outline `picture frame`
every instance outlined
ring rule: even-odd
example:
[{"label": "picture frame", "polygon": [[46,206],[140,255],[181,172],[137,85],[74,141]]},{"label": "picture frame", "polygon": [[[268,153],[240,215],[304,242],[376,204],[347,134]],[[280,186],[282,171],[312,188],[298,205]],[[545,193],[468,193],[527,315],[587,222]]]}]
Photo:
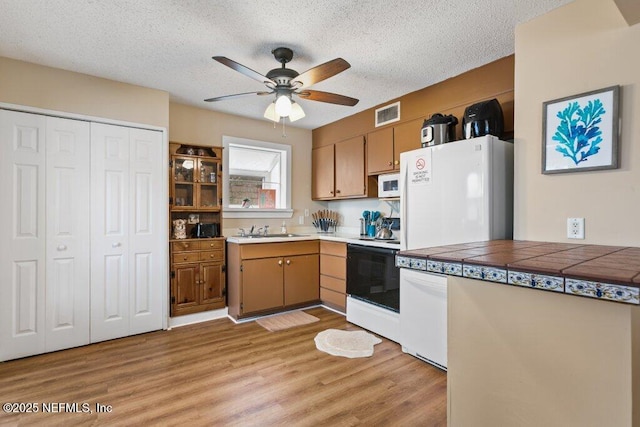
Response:
[{"label": "picture frame", "polygon": [[619,98],[620,86],[618,85],[543,102],[542,153],[542,174],[548,174],[601,170],[618,168],[619,142]]}]

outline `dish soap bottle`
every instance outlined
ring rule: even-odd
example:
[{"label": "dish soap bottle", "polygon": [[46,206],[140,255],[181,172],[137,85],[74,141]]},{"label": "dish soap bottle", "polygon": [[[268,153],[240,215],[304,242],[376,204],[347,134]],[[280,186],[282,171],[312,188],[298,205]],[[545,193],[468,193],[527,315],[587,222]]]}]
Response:
[{"label": "dish soap bottle", "polygon": [[282,223],[281,229],[281,233],[283,234],[286,234],[287,232],[286,224],[284,220]]}]

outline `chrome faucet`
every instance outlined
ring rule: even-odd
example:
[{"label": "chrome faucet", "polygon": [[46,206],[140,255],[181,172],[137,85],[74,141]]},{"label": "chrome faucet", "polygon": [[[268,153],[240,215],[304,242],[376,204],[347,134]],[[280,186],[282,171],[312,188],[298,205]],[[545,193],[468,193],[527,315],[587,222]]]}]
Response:
[{"label": "chrome faucet", "polygon": [[252,225],[250,231],[249,230],[249,235],[253,235],[254,230],[255,226],[256,225]]},{"label": "chrome faucet", "polygon": [[268,234],[269,225],[265,225],[264,228],[264,230],[263,235],[265,236],[269,235]]},{"label": "chrome faucet", "polygon": [[245,237],[246,236],[245,231],[243,228],[239,228],[239,232],[241,237]]}]

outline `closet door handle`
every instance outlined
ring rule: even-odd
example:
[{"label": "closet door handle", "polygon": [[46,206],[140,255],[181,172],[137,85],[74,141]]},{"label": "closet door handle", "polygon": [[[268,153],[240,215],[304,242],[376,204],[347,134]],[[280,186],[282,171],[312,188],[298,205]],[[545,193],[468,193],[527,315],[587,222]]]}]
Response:
[{"label": "closet door handle", "polygon": [[59,251],[63,251],[67,249],[67,246],[63,244],[59,245],[57,247],[58,252]]},{"label": "closet door handle", "polygon": [[116,248],[121,246],[121,243],[119,242],[114,242],[116,243],[112,243],[112,248]]}]

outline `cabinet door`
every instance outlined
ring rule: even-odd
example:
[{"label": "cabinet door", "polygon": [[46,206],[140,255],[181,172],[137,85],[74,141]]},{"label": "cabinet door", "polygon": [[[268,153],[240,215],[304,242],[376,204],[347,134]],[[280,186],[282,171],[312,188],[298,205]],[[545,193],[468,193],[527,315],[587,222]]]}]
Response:
[{"label": "cabinet door", "polygon": [[89,181],[90,175],[90,124],[83,121],[47,117],[46,144],[47,167],[46,198],[46,281],[46,352],[83,345],[89,343],[90,305],[90,219],[87,210],[90,205]]},{"label": "cabinet door", "polygon": [[200,300],[201,304],[209,304],[223,301],[225,292],[225,276],[222,262],[214,262],[210,263],[203,263],[200,267],[200,281],[201,295]]},{"label": "cabinet door", "polygon": [[219,189],[217,175],[218,165],[217,161],[206,159],[199,159],[198,162],[199,177],[197,180],[197,201],[198,209],[202,210],[215,209],[220,207],[221,194],[219,193]]},{"label": "cabinet door", "polygon": [[284,280],[284,305],[291,305],[318,300],[319,298],[319,254],[310,254],[308,255],[289,256],[285,257]]},{"label": "cabinet door", "polygon": [[366,191],[365,156],[365,144],[363,135],[335,144],[335,189],[336,197],[343,198],[357,196],[364,196]]},{"label": "cabinet door", "polygon": [[1,223],[0,234],[0,361],[43,352],[45,344],[45,190],[45,116],[0,110],[0,191],[5,207],[0,212]]},{"label": "cabinet door", "polygon": [[173,156],[172,161],[171,196],[173,204],[173,208],[177,208],[185,210],[196,208],[196,199],[197,195],[195,178],[195,174],[198,169],[196,160],[192,157]]},{"label": "cabinet door", "polygon": [[283,258],[270,258],[247,260],[242,261],[242,287],[241,314],[282,307],[284,305],[283,286]]},{"label": "cabinet door", "polygon": [[172,315],[178,314],[182,310],[188,309],[197,305],[199,300],[198,289],[198,272],[199,264],[187,264],[176,267],[174,271],[175,275],[172,281]]},{"label": "cabinet door", "polygon": [[367,171],[368,175],[391,171],[394,169],[393,161],[394,153],[394,128],[389,127],[367,134]]},{"label": "cabinet door", "polygon": [[319,199],[334,198],[334,145],[329,145],[318,148],[312,150],[312,199]]},{"label": "cabinet door", "polygon": [[410,151],[416,149],[421,148],[421,140],[420,135],[424,119],[421,118],[398,125],[394,127],[394,151],[393,155],[394,161],[394,169],[399,171],[400,163],[400,154],[403,152]]}]

